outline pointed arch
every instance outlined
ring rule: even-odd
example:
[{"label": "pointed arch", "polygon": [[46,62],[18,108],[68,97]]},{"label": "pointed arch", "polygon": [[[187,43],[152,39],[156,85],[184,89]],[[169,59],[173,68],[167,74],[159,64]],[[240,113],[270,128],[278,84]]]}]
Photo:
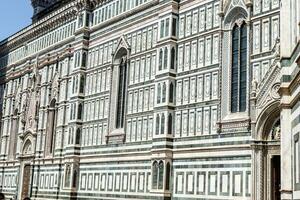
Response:
[{"label": "pointed arch", "polygon": [[121,61],[119,68],[119,80],[117,100],[117,113],[116,128],[123,128],[124,126],[125,107],[125,98],[126,94],[125,89],[126,91],[127,78],[127,74],[126,76],[127,70],[127,65],[126,60],[122,58]]},{"label": "pointed arch", "polygon": [[32,141],[29,139],[27,139],[24,143],[22,151],[23,156],[24,155],[29,155],[33,153]]},{"label": "pointed arch", "polygon": [[76,132],[76,136],[75,143],[76,145],[80,145],[81,139],[81,131],[79,127]]},{"label": "pointed arch", "polygon": [[164,49],[164,69],[167,69],[168,65],[168,49],[166,46]]},{"label": "pointed arch", "polygon": [[161,127],[160,134],[164,134],[165,132],[165,117],[164,113],[162,113],[161,118]]},{"label": "pointed arch", "polygon": [[169,101],[170,103],[174,103],[174,86],[173,82],[171,82],[169,88],[170,86],[169,91]]},{"label": "pointed arch", "polygon": [[45,151],[46,155],[49,155],[53,153],[54,147],[54,139],[56,127],[56,119],[57,115],[56,106],[56,99],[52,99],[50,103],[48,111],[47,128],[46,145]]},{"label": "pointed arch", "polygon": [[235,24],[232,31],[232,56],[231,79],[231,113],[242,112],[246,112],[246,107],[247,101],[246,103],[247,91],[247,56],[248,52],[247,47],[248,49],[247,40],[247,27],[244,21],[242,24]]},{"label": "pointed arch", "polygon": [[159,169],[158,162],[156,161],[154,161],[152,165],[152,188],[154,189],[158,189],[158,173]]},{"label": "pointed arch", "polygon": [[158,169],[159,167],[159,171],[158,178],[159,176],[158,181],[158,189],[163,189],[164,177],[164,163],[165,162],[161,161],[159,163]]}]

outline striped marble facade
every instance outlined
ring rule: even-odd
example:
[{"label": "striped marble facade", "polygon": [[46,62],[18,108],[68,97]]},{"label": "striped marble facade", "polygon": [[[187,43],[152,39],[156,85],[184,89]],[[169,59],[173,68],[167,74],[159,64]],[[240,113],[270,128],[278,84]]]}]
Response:
[{"label": "striped marble facade", "polygon": [[[0,159],[0,190],[9,198],[22,199],[28,196],[35,200],[48,199],[117,199],[190,200],[195,199],[252,200],[275,199],[275,183],[271,174],[273,158],[287,152],[294,156],[291,160],[282,157],[282,163],[290,163],[281,167],[282,174],[288,173],[287,177],[281,176],[281,192],[283,199],[294,199],[289,195],[294,192],[290,185],[296,190],[300,191],[300,142],[299,137],[300,125],[299,86],[291,80],[296,80],[298,56],[281,56],[280,46],[284,46],[281,41],[282,29],[286,13],[293,5],[282,5],[280,0],[72,0],[56,1],[40,13],[35,13],[33,23],[0,43],[0,96],[1,116]],[[247,33],[246,60],[242,60],[241,51],[237,62],[246,62],[246,80],[242,80],[240,70],[235,81],[233,77],[233,30],[244,26]],[[231,84],[238,81],[238,94],[246,92],[245,111],[235,112],[230,108],[233,90]],[[282,134],[285,127],[292,132],[292,140]],[[296,99],[290,104],[282,97],[290,95]],[[246,89],[239,85],[241,81],[247,81]],[[296,72],[287,69],[291,62]],[[296,86],[287,86],[289,81]],[[244,102],[239,98],[238,105]],[[290,118],[291,125],[286,126]],[[124,86],[124,93],[119,92]],[[289,184],[290,176],[293,184]]]}]

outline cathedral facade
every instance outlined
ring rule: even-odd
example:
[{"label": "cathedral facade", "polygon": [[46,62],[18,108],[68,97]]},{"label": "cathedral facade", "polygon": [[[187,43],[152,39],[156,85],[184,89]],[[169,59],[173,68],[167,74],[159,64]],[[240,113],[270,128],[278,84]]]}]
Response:
[{"label": "cathedral facade", "polygon": [[8,198],[22,200],[26,197],[36,200],[68,199],[73,200],[89,199],[102,200],[134,199],[165,200],[222,200],[291,200],[300,198],[300,45],[300,2],[290,0],[31,0],[34,11],[32,24],[0,43],[0,115],[1,119],[0,146],[0,191]]}]

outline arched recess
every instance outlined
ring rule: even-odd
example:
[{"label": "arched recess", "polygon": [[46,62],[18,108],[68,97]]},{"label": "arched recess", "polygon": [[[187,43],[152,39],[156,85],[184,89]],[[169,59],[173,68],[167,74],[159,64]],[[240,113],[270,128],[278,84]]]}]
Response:
[{"label": "arched recess", "polygon": [[280,124],[280,114],[279,101],[273,101],[261,111],[257,118],[254,137],[254,141],[252,145],[252,158],[253,162],[252,173],[252,192],[254,200],[269,199],[276,199],[280,198],[280,192],[281,176],[280,172],[281,168],[281,157]]},{"label": "arched recess", "polygon": [[52,99],[50,103],[50,105],[48,111],[47,125],[46,136],[45,157],[46,156],[48,156],[52,154],[54,149],[54,141],[56,125],[57,112],[56,109],[56,99]]},{"label": "arched recess", "polygon": [[33,154],[33,148],[32,141],[29,139],[27,139],[24,144],[22,150],[22,154],[25,155],[29,155]]},{"label": "arched recess", "polygon": [[272,131],[274,127],[278,121],[278,119],[280,124],[280,113],[279,102],[277,101],[275,101],[262,110],[261,114],[259,115],[257,119],[257,123],[255,133],[256,133],[255,138],[255,139],[260,140],[271,140],[272,138]]},{"label": "arched recess", "polygon": [[[224,30],[222,40],[222,70],[221,68],[222,79],[220,83],[222,100],[221,105],[221,124],[227,124],[222,127],[228,127],[228,129],[232,129],[230,123],[233,118],[237,121],[245,122],[248,118],[249,102],[248,104],[249,94],[249,85],[247,80],[249,80],[249,45],[244,51],[246,52],[244,57],[246,57],[246,66],[237,66],[238,71],[237,73],[238,75],[237,80],[233,79],[233,61],[234,63],[233,33],[234,29],[238,27],[239,29],[244,26],[247,33],[246,35],[249,35],[250,28],[247,22],[248,16],[247,8],[240,5],[235,5],[237,6],[231,8],[227,11],[223,22]],[[232,109],[232,99],[233,85],[234,81],[236,81],[239,83],[237,87],[238,93],[237,98],[239,102],[246,102],[244,106],[240,107],[238,102],[236,106],[239,109]],[[238,51],[242,50],[242,43],[240,42],[238,44]],[[250,37],[245,38],[246,44],[250,44]],[[246,68],[246,72],[240,73],[241,70]],[[239,37],[241,42],[242,33],[237,37]],[[239,56],[238,59],[240,64],[241,57]],[[243,98],[238,94],[247,94],[242,96]],[[244,83],[243,87],[239,84]],[[237,55],[241,55],[240,52]],[[225,123],[229,122],[228,124]]]},{"label": "arched recess", "polygon": [[110,124],[109,128],[109,132],[107,136],[107,142],[110,142],[110,140],[118,140],[118,142],[125,142],[125,124],[127,97],[127,92],[129,72],[129,62],[130,48],[124,37],[121,37],[118,44],[115,52],[112,56],[113,63],[111,67],[111,73],[112,71],[111,80],[111,87],[109,118]]}]

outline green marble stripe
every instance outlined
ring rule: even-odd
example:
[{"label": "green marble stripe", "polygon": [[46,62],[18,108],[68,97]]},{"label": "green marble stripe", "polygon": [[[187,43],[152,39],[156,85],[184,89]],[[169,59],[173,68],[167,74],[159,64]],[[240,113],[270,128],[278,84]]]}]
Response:
[{"label": "green marble stripe", "polygon": [[[162,200],[171,200],[171,198],[169,197],[163,197],[151,196],[151,194],[149,193],[144,193],[140,195],[121,194],[108,194],[90,193],[84,193],[84,195],[80,194],[80,190],[78,193],[77,199],[80,200],[91,200],[90,196],[91,197],[98,198],[103,197],[108,198],[112,198],[112,200],[119,199],[136,199]],[[38,194],[34,197],[40,198],[44,198],[49,199],[49,195],[53,195],[53,193],[49,192],[42,192]],[[62,195],[68,195],[71,193],[61,192],[59,193],[61,194],[59,197],[60,200],[65,199],[69,199],[67,200],[71,199]]]},{"label": "green marble stripe", "polygon": [[240,155],[236,156],[236,155],[234,156],[230,156],[214,157],[205,157],[197,158],[181,159],[175,159],[173,160],[173,164],[176,164],[178,162],[190,162],[207,161],[228,161],[245,160],[251,160],[251,155],[244,155],[238,156]]},{"label": "green marble stripe", "polygon": [[234,137],[234,138],[241,137],[251,136],[251,132],[242,132],[238,133],[231,133],[221,134],[205,135],[190,137],[183,138],[185,137],[179,138],[174,138],[174,142],[192,141],[199,140],[217,139],[227,138]]},{"label": "green marble stripe", "polygon": [[178,145],[174,145],[173,148],[174,149],[191,148],[190,149],[198,147],[219,147],[235,145],[251,144],[251,141],[250,140],[247,140],[243,141],[236,141],[220,142],[212,143],[196,144],[190,144]]},{"label": "green marble stripe", "polygon": [[[147,170],[151,169],[150,162],[148,166],[134,166],[126,167],[122,166],[118,167],[98,167],[84,168],[80,168],[80,171],[83,172],[89,172],[94,173],[93,170],[95,171],[98,170],[112,170],[110,171],[117,170]],[[90,165],[94,166],[94,162],[93,164]],[[104,171],[103,173],[105,173]]]},{"label": "green marble stripe", "polygon": [[195,165],[182,165],[178,166],[178,165],[172,167],[175,169],[198,169],[215,168],[229,168],[227,169],[234,168],[247,168],[251,167],[251,164],[249,163],[243,163],[239,164],[211,164]]}]

